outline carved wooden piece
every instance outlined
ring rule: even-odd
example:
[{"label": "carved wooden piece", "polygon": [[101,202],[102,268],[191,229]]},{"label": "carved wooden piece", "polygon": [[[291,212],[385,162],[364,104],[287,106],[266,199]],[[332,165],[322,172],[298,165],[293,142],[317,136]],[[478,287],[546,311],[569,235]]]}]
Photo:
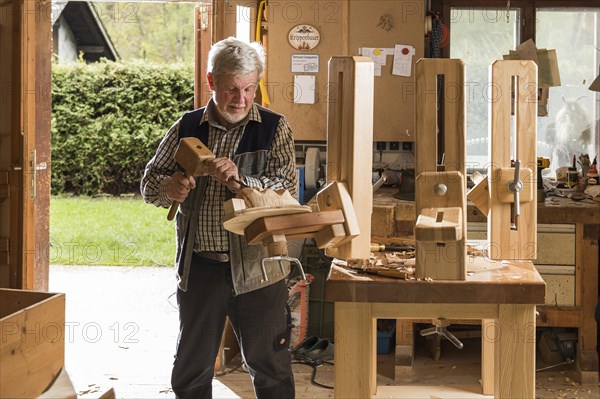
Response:
[{"label": "carved wooden piece", "polygon": [[[511,95],[513,79],[516,75],[516,86],[514,90],[516,102],[514,117],[516,121],[516,158],[521,161],[521,169],[526,168],[536,170],[537,164],[536,153],[537,131],[537,65],[532,61],[496,61],[491,67],[491,85],[495,90],[493,101],[490,101],[491,129],[490,133],[491,153],[491,165],[488,176],[497,177],[500,169],[508,170],[508,175],[514,174],[514,170],[511,166],[511,139],[510,135],[512,99]],[[537,214],[536,210],[537,200],[537,191],[532,188],[531,199],[526,202],[520,201],[520,215],[515,229],[510,227],[514,219],[511,215],[512,204],[498,199],[514,195],[509,191],[506,183],[495,178],[490,178],[490,206],[488,218],[488,235],[492,249],[489,256],[495,259],[535,259],[537,255]],[[533,184],[534,179],[526,179]]]},{"label": "carved wooden piece", "polygon": [[262,190],[254,188],[244,188],[237,193],[236,197],[224,202],[224,214],[222,222],[225,229],[236,234],[243,235],[245,228],[256,220],[261,218],[275,216],[311,212],[310,206],[302,206],[291,196],[287,190],[278,190],[276,191],[268,189]]},{"label": "carved wooden piece", "polygon": [[[416,183],[415,209],[418,222],[416,228],[416,277],[421,278],[466,280],[465,247],[466,232],[465,163],[465,120],[464,65],[461,60],[421,59],[416,64],[415,74],[417,95],[416,106]],[[443,171],[438,171],[438,132],[440,124],[437,119],[438,93],[444,93],[440,101],[444,110],[443,132],[444,160]],[[432,224],[427,220],[433,215],[437,221],[438,215],[442,215],[442,221]],[[443,75],[443,87],[438,88],[438,75]]]},{"label": "carved wooden piece", "polygon": [[372,204],[371,168],[372,162],[374,79],[373,77],[374,65],[369,57],[332,57],[329,62],[329,84],[331,88],[327,112],[327,182],[339,181],[345,183],[350,197],[353,203],[359,205],[354,208],[360,232],[358,236],[340,246],[334,252],[331,248],[327,253],[342,259],[356,258],[368,260],[370,253],[370,235]]},{"label": "carved wooden piece", "polygon": [[489,210],[489,186],[487,178],[485,178],[475,184],[467,194],[467,199],[471,201],[473,204],[482,214],[487,215]]}]

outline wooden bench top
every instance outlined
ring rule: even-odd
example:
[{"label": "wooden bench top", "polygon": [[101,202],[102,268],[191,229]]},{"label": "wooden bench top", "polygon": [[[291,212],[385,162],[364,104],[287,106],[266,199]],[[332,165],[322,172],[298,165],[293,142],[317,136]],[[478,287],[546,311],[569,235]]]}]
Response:
[{"label": "wooden bench top", "polygon": [[404,303],[483,303],[514,304],[545,304],[545,283],[531,262],[503,262],[494,264],[483,258],[467,258],[468,269],[477,269],[473,272],[469,272],[466,281],[446,280],[429,281],[421,280],[405,280],[360,273],[356,274],[333,264],[326,283],[325,300],[337,302]]}]

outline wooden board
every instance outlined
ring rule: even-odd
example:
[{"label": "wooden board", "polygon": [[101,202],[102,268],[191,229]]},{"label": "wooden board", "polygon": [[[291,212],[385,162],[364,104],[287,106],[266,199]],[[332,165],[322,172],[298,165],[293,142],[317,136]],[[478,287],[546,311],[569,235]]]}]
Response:
[{"label": "wooden board", "polygon": [[252,223],[243,231],[247,242],[251,245],[261,244],[264,240],[277,235],[285,235],[288,240],[308,237],[328,226],[343,223],[344,219],[341,209],[335,211],[313,212],[291,215],[264,217],[256,220]]},{"label": "wooden board", "polygon": [[[511,129],[512,86],[513,76],[517,76],[517,83],[514,91],[516,100],[516,153],[512,155],[520,160],[522,167],[534,170],[537,164],[536,152],[537,138],[537,95],[531,96],[532,87],[537,88],[537,65],[532,61],[496,61],[491,67],[491,84],[496,89],[493,101],[490,101],[491,129],[490,133],[491,157],[489,176],[497,176],[498,169],[511,168],[511,138],[509,133]],[[490,180],[490,204],[488,230],[488,237],[494,249],[489,255],[495,259],[535,259],[537,255],[537,240],[536,236],[537,216],[537,191],[533,190],[531,201],[520,204],[520,214],[516,229],[511,228],[511,204],[503,203],[497,200],[500,191],[507,191],[507,187]]]},{"label": "wooden board", "polygon": [[335,98],[331,98],[327,110],[327,182],[339,181],[345,184],[353,203],[360,234],[351,241],[336,248],[336,252],[328,251],[329,255],[344,259],[354,258],[368,259],[370,255],[370,235],[372,204],[372,189],[371,178],[373,127],[373,61],[368,57],[332,57],[329,64],[329,83],[337,88]]},{"label": "wooden board", "polygon": [[312,209],[308,206],[299,206],[273,207],[258,207],[248,208],[231,213],[225,214],[222,220],[223,226],[226,230],[236,234],[243,235],[246,228],[255,221],[261,218],[302,213],[310,213]]},{"label": "wooden board", "polygon": [[7,398],[30,397],[36,397],[44,392],[53,382],[64,366],[65,295],[6,289],[0,289],[0,371],[0,397]]},{"label": "wooden board", "polygon": [[[429,303],[444,303],[452,301],[453,304],[468,303],[476,306],[477,304],[497,304],[497,303],[545,303],[545,283],[531,262],[505,261],[504,267],[496,268],[480,273],[469,275],[465,281],[440,280],[434,281],[392,279],[370,274],[357,276],[344,271],[342,268],[333,265],[327,281],[327,288],[325,292],[325,301],[381,302],[381,303],[409,303],[412,305],[424,305]],[[456,318],[468,318],[466,314],[439,314],[435,317]],[[416,306],[412,318],[419,319],[425,317],[419,314]],[[477,304],[473,304],[474,298],[477,298]],[[527,287],[522,282],[527,281]]]}]

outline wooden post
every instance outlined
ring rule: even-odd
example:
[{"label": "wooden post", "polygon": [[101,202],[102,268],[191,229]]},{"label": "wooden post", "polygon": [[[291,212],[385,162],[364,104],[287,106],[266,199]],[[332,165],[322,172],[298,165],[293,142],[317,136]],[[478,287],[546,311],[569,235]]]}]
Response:
[{"label": "wooden post", "polygon": [[194,108],[199,108],[205,105],[211,97],[211,93],[206,81],[206,72],[208,53],[212,44],[212,33],[213,29],[212,12],[212,4],[203,3],[195,7],[194,29],[195,33],[195,40],[194,87]]},{"label": "wooden post", "polygon": [[337,247],[332,247],[327,250],[328,255],[344,259],[354,258],[368,259],[370,255],[370,238],[372,203],[371,167],[372,163],[373,131],[374,67],[372,60],[367,57],[332,57],[329,62],[329,92],[327,112],[327,182],[339,181],[345,183],[353,203],[360,231],[359,235],[351,241]]},{"label": "wooden post", "polygon": [[[532,187],[535,182],[537,164],[536,157],[537,133],[537,65],[532,61],[495,61],[490,70],[491,80],[489,100],[491,124],[490,141],[491,163],[488,174],[490,198],[488,220],[488,237],[490,246],[489,255],[491,259],[537,259],[537,190],[533,189],[527,191],[527,186]],[[509,190],[507,180],[513,180],[514,169],[511,165],[511,157],[520,160],[521,178],[524,186],[519,203],[521,212],[517,219],[514,215],[514,196]],[[511,114],[516,118],[516,126],[514,142],[516,149],[511,156]],[[513,108],[513,92],[516,103]],[[516,82],[513,88],[513,80],[516,76]]]},{"label": "wooden post", "polygon": [[[416,275],[420,278],[466,280],[466,249],[465,144],[465,128],[464,63],[460,60],[444,59],[422,59],[417,62],[415,75],[416,81],[416,184],[415,207],[417,220],[415,229],[416,239]],[[438,167],[438,132],[440,124],[437,118],[438,105],[444,106],[445,114],[443,123],[444,163]],[[443,77],[443,85],[439,85],[440,77]],[[444,234],[450,228],[452,235]]]}]

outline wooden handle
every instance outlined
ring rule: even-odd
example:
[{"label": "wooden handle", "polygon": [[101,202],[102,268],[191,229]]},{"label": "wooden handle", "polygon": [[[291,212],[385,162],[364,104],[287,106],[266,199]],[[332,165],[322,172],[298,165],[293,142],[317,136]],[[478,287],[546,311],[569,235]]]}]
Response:
[{"label": "wooden handle", "polygon": [[167,216],[167,220],[171,221],[174,217],[177,212],[179,204],[179,202],[174,200]]}]

